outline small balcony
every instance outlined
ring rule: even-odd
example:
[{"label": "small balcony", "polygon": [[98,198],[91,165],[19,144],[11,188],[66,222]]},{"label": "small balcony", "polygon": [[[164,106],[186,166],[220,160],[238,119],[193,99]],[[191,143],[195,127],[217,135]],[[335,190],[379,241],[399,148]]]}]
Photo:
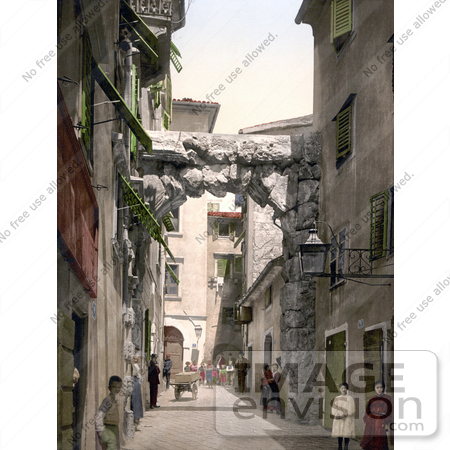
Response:
[{"label": "small balcony", "polygon": [[130,0],[129,4],[135,11],[138,14],[143,18],[158,18],[160,15],[164,18],[172,18],[173,9],[172,0]]},{"label": "small balcony", "polygon": [[165,26],[169,22],[173,21],[173,32],[184,26],[185,22],[185,0],[128,0],[129,4],[133,9],[144,21],[149,27],[154,26]]}]

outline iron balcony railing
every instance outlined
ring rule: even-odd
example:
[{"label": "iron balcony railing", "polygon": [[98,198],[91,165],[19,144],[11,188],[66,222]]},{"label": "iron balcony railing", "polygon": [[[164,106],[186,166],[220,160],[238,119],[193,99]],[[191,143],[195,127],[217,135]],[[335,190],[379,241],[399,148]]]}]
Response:
[{"label": "iron balcony railing", "polygon": [[129,5],[134,9],[137,14],[144,16],[155,16],[172,17],[173,7],[172,1],[168,0],[130,0]]}]

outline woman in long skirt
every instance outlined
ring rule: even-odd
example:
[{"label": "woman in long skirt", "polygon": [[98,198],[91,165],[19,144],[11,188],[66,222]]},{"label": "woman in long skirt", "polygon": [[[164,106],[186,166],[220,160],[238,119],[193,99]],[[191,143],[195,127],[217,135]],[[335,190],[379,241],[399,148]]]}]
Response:
[{"label": "woman in long skirt", "polygon": [[393,414],[392,409],[392,398],[384,393],[385,389],[385,383],[380,380],[375,382],[374,389],[376,395],[369,400],[366,410],[366,413],[363,419],[365,424],[364,436],[360,444],[364,450],[389,450],[386,432],[386,428],[392,421]]}]

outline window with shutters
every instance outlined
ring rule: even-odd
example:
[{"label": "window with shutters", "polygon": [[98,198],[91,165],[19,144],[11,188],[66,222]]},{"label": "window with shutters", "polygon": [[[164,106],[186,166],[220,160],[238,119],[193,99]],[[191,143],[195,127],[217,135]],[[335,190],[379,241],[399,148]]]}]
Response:
[{"label": "window with shutters", "polygon": [[353,136],[354,110],[354,100],[357,94],[351,94],[344,103],[337,115],[333,119],[336,123],[336,166],[337,170],[348,158],[352,152],[353,141],[352,136]]},{"label": "window with shutters", "polygon": [[331,3],[331,20],[330,41],[337,53],[339,53],[344,47],[354,31],[354,23],[353,16],[355,4],[355,0],[333,0]]},{"label": "window with shutters", "polygon": [[80,136],[85,158],[91,170],[93,166],[93,121],[94,88],[95,86],[94,79],[92,75],[92,65],[93,61],[92,56],[92,49],[87,30],[85,30],[83,34],[83,44],[82,87],[82,106]]},{"label": "window with shutters", "polygon": [[330,280],[330,288],[336,287],[345,282],[345,279],[339,275],[344,273],[345,258],[346,236],[346,228],[342,229],[337,236],[333,236],[331,240],[330,255],[330,271],[331,275]]},{"label": "window with shutters", "polygon": [[371,219],[370,226],[370,257],[372,261],[380,258],[387,257],[393,253],[393,239],[394,235],[393,231],[394,213],[394,207],[393,188],[391,188],[374,195],[370,199],[370,215]]},{"label": "window with shutters", "polygon": [[[180,297],[180,292],[179,285],[170,273],[166,267],[165,278],[165,287],[164,292],[166,296],[171,296]],[[168,264],[169,267],[178,279],[180,278],[180,273],[179,264]]]}]

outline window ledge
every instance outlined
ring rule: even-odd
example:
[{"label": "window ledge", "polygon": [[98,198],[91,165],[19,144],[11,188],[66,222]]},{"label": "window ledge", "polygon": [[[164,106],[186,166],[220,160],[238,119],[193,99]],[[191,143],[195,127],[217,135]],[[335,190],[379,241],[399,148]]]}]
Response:
[{"label": "window ledge", "polygon": [[272,309],[272,305],[274,304],[270,304],[269,306],[265,308],[265,313],[267,313],[271,311]]},{"label": "window ledge", "polygon": [[164,298],[165,301],[182,301],[182,297],[176,296],[171,296],[165,295]]},{"label": "window ledge", "polygon": [[173,238],[182,238],[183,236],[183,234],[178,232],[169,232],[168,235],[168,237]]},{"label": "window ledge", "polygon": [[345,279],[341,281],[330,287],[329,290],[330,291],[334,290],[344,285],[345,283],[346,285],[346,281]]}]

